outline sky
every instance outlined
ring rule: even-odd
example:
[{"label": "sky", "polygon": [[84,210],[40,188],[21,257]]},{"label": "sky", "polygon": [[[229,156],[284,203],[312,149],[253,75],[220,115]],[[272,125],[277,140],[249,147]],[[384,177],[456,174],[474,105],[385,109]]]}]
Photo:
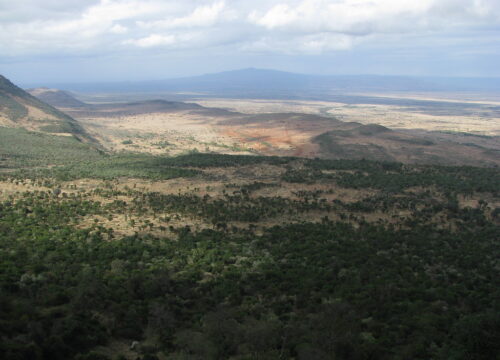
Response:
[{"label": "sky", "polygon": [[500,0],[215,0],[0,0],[0,73],[21,84],[111,81],[127,81],[164,79],[252,67],[311,74],[355,74],[500,77]]}]

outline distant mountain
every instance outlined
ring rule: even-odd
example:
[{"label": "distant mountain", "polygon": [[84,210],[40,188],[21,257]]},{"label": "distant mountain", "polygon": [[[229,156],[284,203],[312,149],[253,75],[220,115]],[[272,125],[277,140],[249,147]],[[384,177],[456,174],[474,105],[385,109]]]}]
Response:
[{"label": "distant mountain", "polygon": [[87,106],[87,104],[83,102],[78,100],[68,92],[57,89],[52,89],[44,87],[40,88],[35,88],[26,90],[26,91],[40,100],[50,105],[55,107],[68,108],[82,108]]},{"label": "distant mountain", "polygon": [[72,135],[81,141],[93,142],[93,140],[80,125],[77,121],[48,104],[41,101],[27,92],[15,85],[6,78],[0,75],[0,125],[4,127],[20,128],[24,128],[28,130],[55,134],[60,135]]},{"label": "distant mountain", "polygon": [[260,89],[279,90],[314,86],[314,82],[321,77],[271,70],[250,68],[248,69],[238,70],[198,76],[167,80],[160,82],[167,86],[176,87],[190,87],[199,91],[213,91],[218,89],[226,91],[247,89],[251,90]]},{"label": "distant mountain", "polygon": [[280,71],[250,68],[191,77],[150,81],[73,84],[56,85],[66,89],[82,92],[110,92],[133,93],[156,92],[175,92],[196,93],[200,95],[233,97],[288,98],[323,98],[328,95],[362,92],[432,91],[500,91],[500,79],[472,78],[456,78],[366,75],[339,75],[329,76],[298,74]]}]

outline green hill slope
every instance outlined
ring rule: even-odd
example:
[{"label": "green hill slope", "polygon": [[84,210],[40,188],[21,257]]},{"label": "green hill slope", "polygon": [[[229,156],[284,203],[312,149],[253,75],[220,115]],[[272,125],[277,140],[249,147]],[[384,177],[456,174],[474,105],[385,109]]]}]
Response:
[{"label": "green hill slope", "polygon": [[80,141],[89,142],[95,142],[92,138],[81,126],[76,120],[53,107],[39,100],[14,84],[6,78],[0,75],[0,125],[7,127],[24,128],[28,130],[50,133],[66,136],[73,136]]},{"label": "green hill slope", "polygon": [[102,153],[90,144],[82,143],[73,137],[59,136],[37,132],[33,132],[18,128],[12,128],[0,127],[0,168],[18,168],[36,166],[61,165],[69,164],[82,161],[92,161],[102,158]]}]

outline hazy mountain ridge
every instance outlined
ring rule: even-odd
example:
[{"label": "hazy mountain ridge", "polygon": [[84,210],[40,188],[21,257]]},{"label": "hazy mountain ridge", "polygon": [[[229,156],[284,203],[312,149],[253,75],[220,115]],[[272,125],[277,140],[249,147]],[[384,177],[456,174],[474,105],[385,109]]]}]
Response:
[{"label": "hazy mountain ridge", "polygon": [[408,91],[473,91],[496,92],[500,91],[500,82],[498,78],[434,77],[374,75],[317,75],[299,74],[274,70],[250,68],[203,75],[159,80],[115,82],[53,84],[54,87],[63,87],[69,90],[85,92],[156,92],[160,91],[177,92],[200,92],[206,95],[215,94],[227,96],[275,96],[298,97],[319,96],[327,92],[335,92]]}]

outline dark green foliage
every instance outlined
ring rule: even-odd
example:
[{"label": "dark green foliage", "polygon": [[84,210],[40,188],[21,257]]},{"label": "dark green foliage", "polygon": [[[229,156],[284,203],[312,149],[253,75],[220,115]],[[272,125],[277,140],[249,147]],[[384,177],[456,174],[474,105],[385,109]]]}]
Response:
[{"label": "dark green foliage", "polygon": [[[227,359],[232,357],[274,359],[278,358],[397,359],[469,359],[491,359],[498,351],[499,324],[498,313],[500,294],[494,280],[498,278],[499,228],[486,220],[481,224],[470,222],[458,234],[416,222],[411,230],[361,223],[356,227],[349,224],[332,222],[292,224],[267,228],[260,236],[249,230],[192,232],[185,228],[176,229],[178,240],[141,235],[115,238],[112,232],[98,224],[88,229],[78,229],[73,226],[84,216],[118,211],[120,204],[104,205],[81,198],[56,198],[50,193],[26,193],[21,201],[0,203],[0,343],[2,359],[31,358],[35,359],[102,358],[92,348],[113,338],[140,340],[148,333],[158,334],[161,349],[176,358]],[[144,347],[144,357],[153,358],[159,349]],[[151,194],[152,208],[159,195]]]},{"label": "dark green foliage", "polygon": [[265,188],[273,188],[278,187],[281,185],[275,183],[271,183],[257,182],[253,181],[255,182],[245,185],[241,186],[240,190],[243,195],[252,193],[258,190]]},{"label": "dark green foliage", "polygon": [[452,342],[445,350],[449,352],[450,358],[457,359],[472,359],[476,360],[485,359],[483,360],[499,358],[500,350],[499,333],[500,325],[500,311],[486,311],[479,314],[467,315],[463,317],[455,323],[450,334]]},{"label": "dark green foliage", "polygon": [[284,164],[291,159],[277,157],[245,156],[234,156],[199,154],[192,154],[174,157],[163,157],[146,154],[138,154],[126,153],[107,156],[100,155],[90,162],[86,161],[83,157],[70,165],[33,172],[23,173],[22,176],[36,177],[34,176],[54,177],[63,180],[82,178],[90,178],[111,179],[120,177],[146,178],[155,180],[168,179],[176,177],[189,177],[200,173],[200,171],[186,168],[196,167],[200,168],[213,167],[223,167],[265,163],[274,164]]},{"label": "dark green foliage", "polygon": [[165,166],[192,167],[204,168],[209,167],[222,167],[241,166],[259,164],[263,164],[282,165],[294,160],[293,158],[281,157],[251,156],[253,155],[235,155],[213,154],[192,153],[192,154],[185,155],[174,157],[164,157],[159,160],[158,164]]},{"label": "dark green foliage", "polygon": [[77,360],[110,360],[110,358],[104,355],[98,353],[92,352],[90,352],[86,354],[80,354],[76,355],[74,359]]},{"label": "dark green foliage", "polygon": [[500,191],[500,169],[492,168],[456,167],[430,166],[416,166],[414,167],[402,167],[400,171],[374,170],[369,170],[364,173],[360,171],[356,173],[344,173],[336,177],[337,183],[342,186],[357,188],[365,188],[369,187],[397,193],[407,188],[420,186],[423,187],[434,186],[443,191],[459,193],[488,192],[496,194]]},{"label": "dark green foliage", "polygon": [[66,180],[86,178],[113,179],[119,177],[142,178],[157,180],[168,179],[178,177],[189,177],[197,175],[200,172],[196,170],[173,167],[166,162],[162,158],[146,154],[123,154],[107,156],[92,162],[81,162],[76,164],[54,169],[44,172],[45,176],[53,176],[59,179]]},{"label": "dark green foliage", "polygon": [[382,162],[363,160],[325,160],[315,159],[304,161],[306,167],[299,169],[289,168],[283,176],[283,181],[302,183],[308,183],[320,181],[324,179],[334,180],[339,186],[354,188],[373,188],[396,193],[411,187],[423,187],[434,186],[443,191],[468,194],[475,192],[490,192],[497,195],[500,190],[500,168],[484,168],[464,166],[460,167],[423,165],[404,165],[400,163]]},{"label": "dark green foliage", "polygon": [[165,211],[176,211],[182,213],[197,215],[210,219],[214,224],[221,222],[234,221],[255,222],[263,219],[276,217],[284,214],[284,209],[289,212],[294,211],[307,211],[307,205],[284,198],[280,197],[261,197],[253,199],[238,195],[232,196],[228,196],[224,199],[212,199],[208,196],[203,197],[182,195],[164,195],[156,193],[148,193],[144,198],[135,200],[137,204],[145,200],[148,205],[156,212]]},{"label": "dark green foliage", "polygon": [[[362,161],[339,161],[194,154],[173,158],[134,154],[105,155],[94,152],[94,161],[79,159],[68,165],[68,159],[54,156],[45,140],[54,137],[40,134],[38,157],[26,151],[32,165],[59,161],[63,166],[28,172],[32,177],[42,174],[53,178],[36,180],[53,190],[28,192],[0,203],[0,359],[106,359],[97,349],[111,341],[140,342],[137,353],[140,359],[158,359],[161,352],[174,359],[493,359],[498,355],[500,291],[495,281],[500,277],[498,260],[500,231],[497,211],[481,199],[475,208],[460,206],[457,195],[485,192],[490,197],[498,193],[498,169],[409,166],[393,163]],[[89,193],[66,193],[58,188],[57,181],[85,177],[113,179],[119,176],[165,179],[177,176],[203,176],[204,167],[255,166],[262,164],[281,165],[284,171],[281,180],[326,185],[294,190],[293,197],[261,196],[260,189],[271,187],[281,190],[283,183],[254,181],[243,185],[227,184],[221,197],[191,193],[165,194],[129,188],[113,188],[110,183]],[[98,222],[82,221],[94,217],[112,218],[115,214],[152,217],[167,224],[170,216],[189,216],[214,226],[198,231],[186,225],[169,225],[170,231],[150,231],[159,224],[150,222],[131,225],[136,233],[126,237]],[[327,200],[334,186],[381,189],[357,201]],[[388,220],[368,223],[363,216],[375,213],[395,215],[404,210],[405,217],[395,224]],[[7,159],[14,159],[25,150],[3,146]],[[314,214],[318,222],[289,220]],[[255,227],[254,223],[274,220],[280,225]],[[14,130],[11,136],[29,136],[30,142],[34,134]],[[415,186],[427,186],[426,191],[408,191]],[[107,201],[90,201],[96,195]],[[329,215],[344,221],[330,221]]]}]

